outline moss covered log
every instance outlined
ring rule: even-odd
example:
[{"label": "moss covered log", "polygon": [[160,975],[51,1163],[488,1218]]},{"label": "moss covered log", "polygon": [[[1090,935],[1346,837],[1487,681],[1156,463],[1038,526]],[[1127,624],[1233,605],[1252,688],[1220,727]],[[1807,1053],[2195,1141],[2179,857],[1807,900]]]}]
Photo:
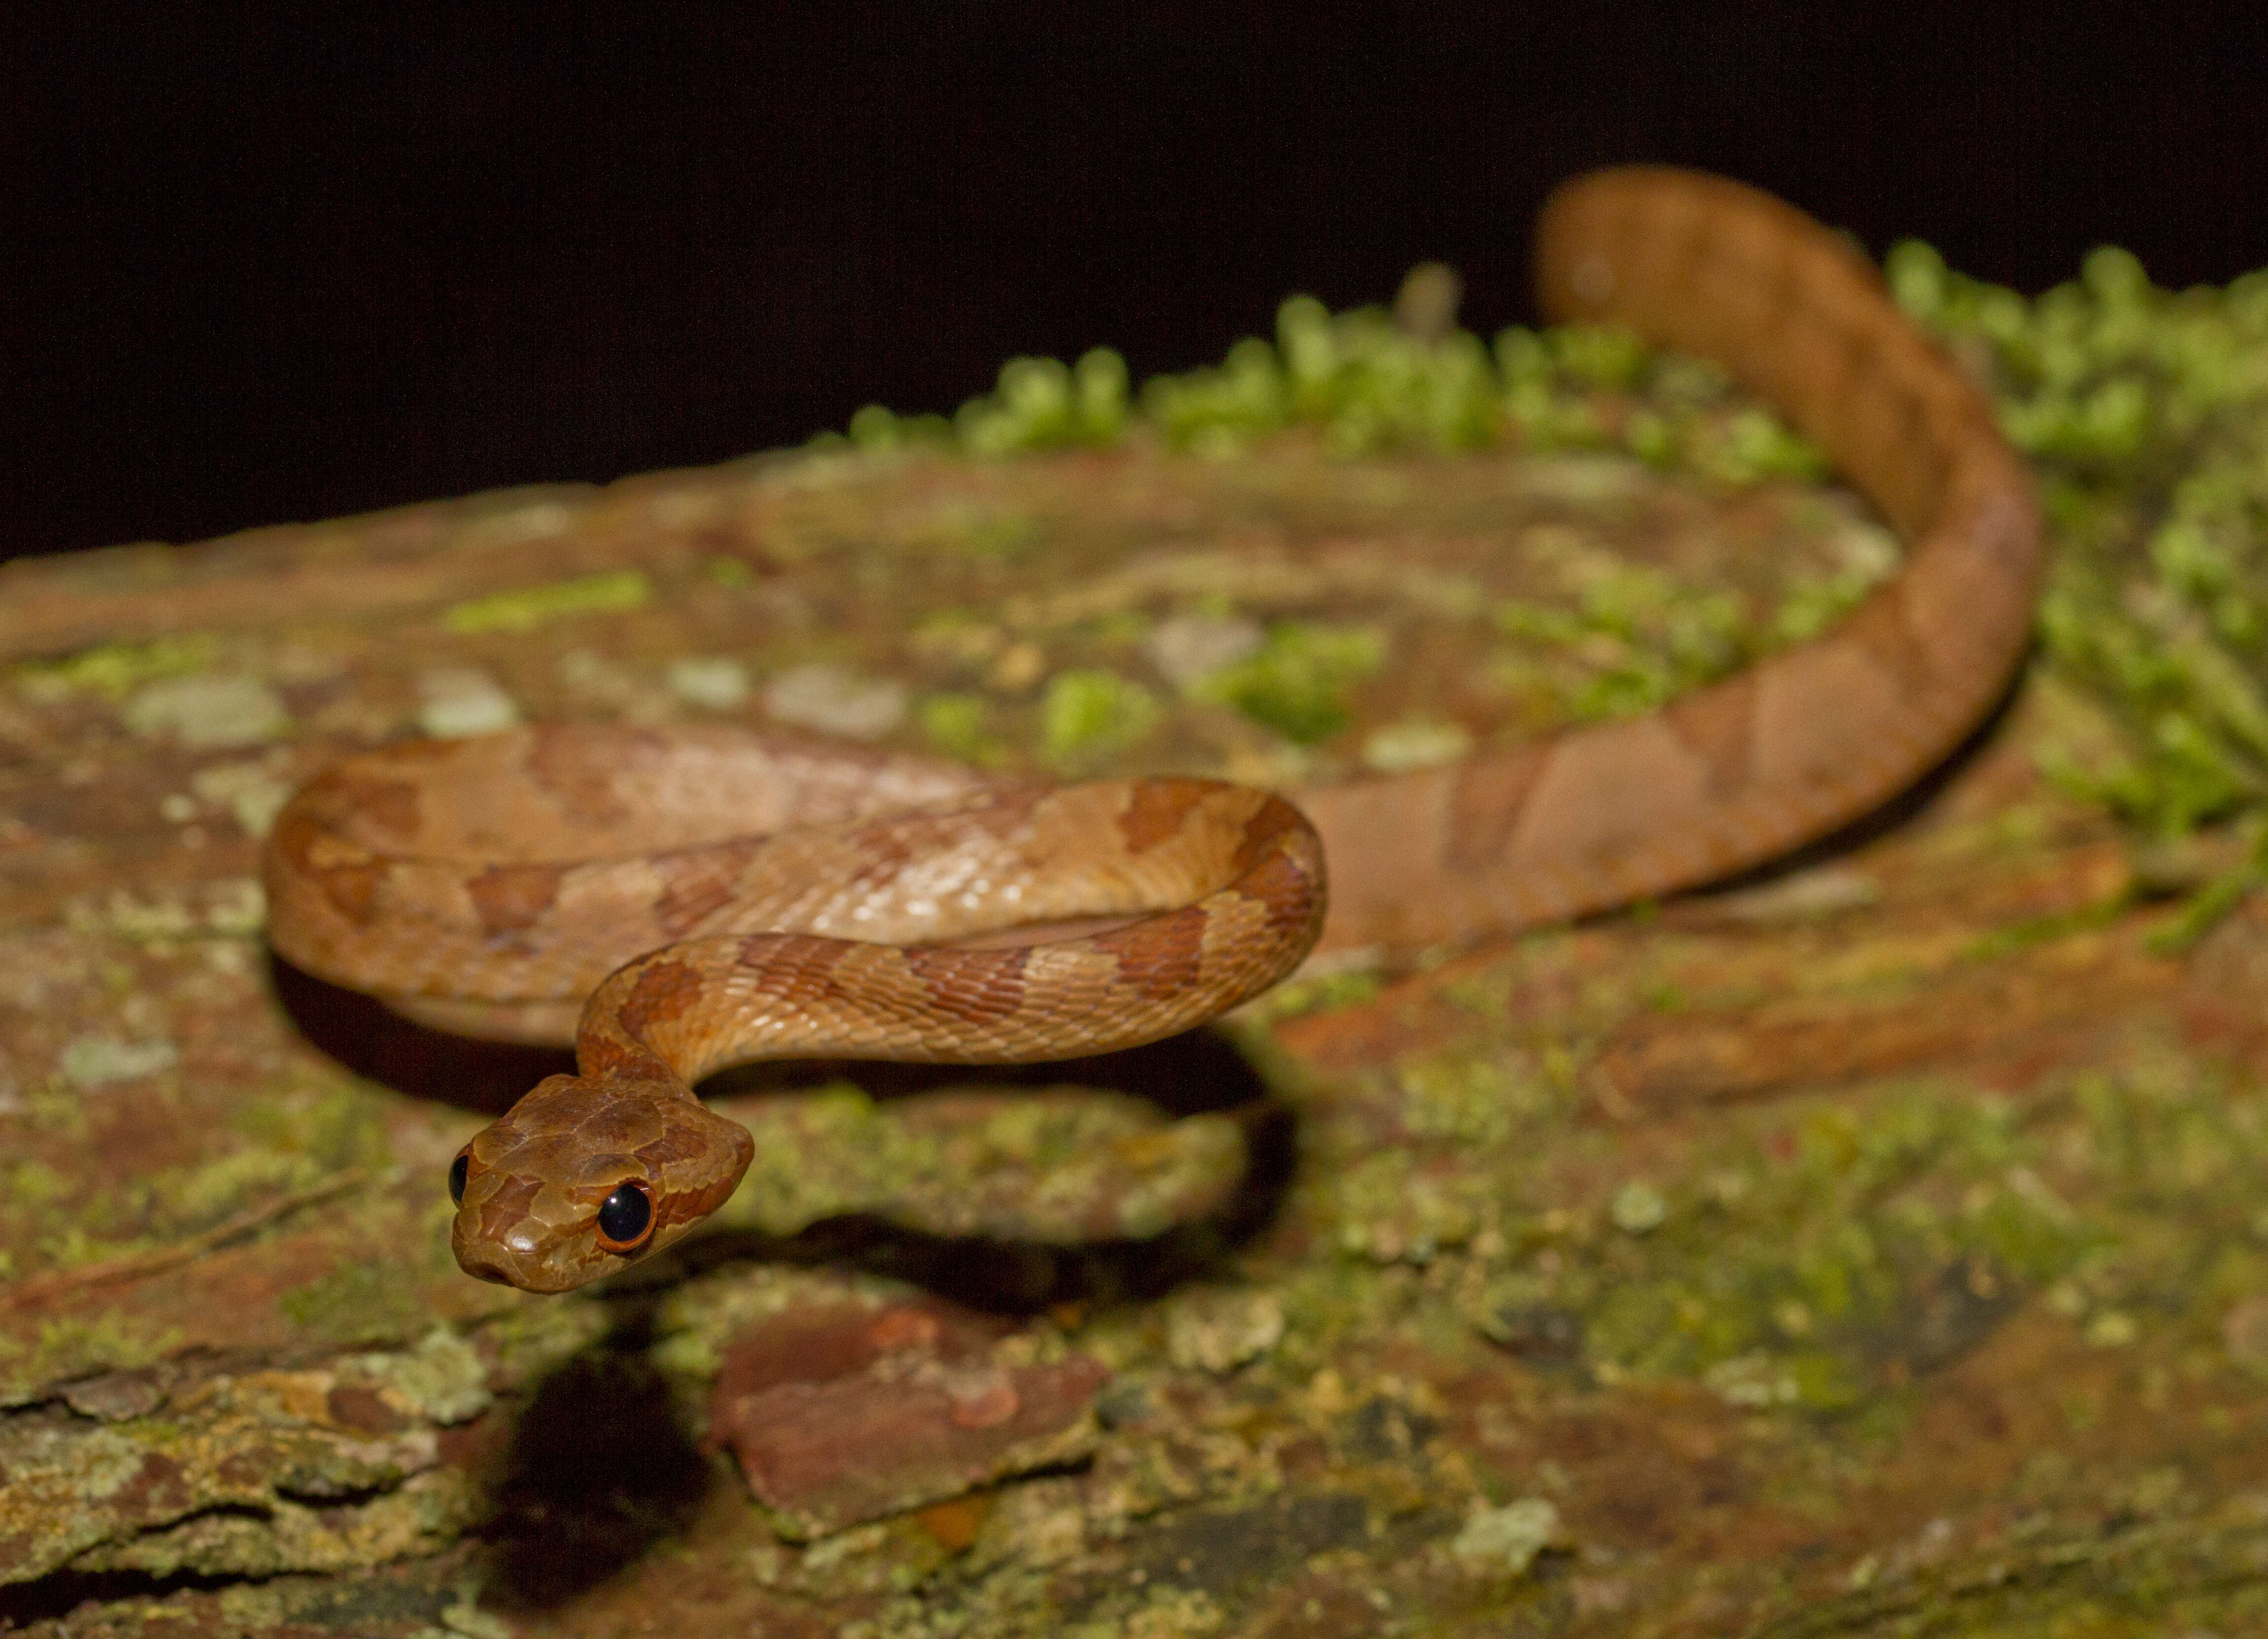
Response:
[{"label": "moss covered log", "polygon": [[656,1628],[866,1634],[2137,1635],[2268,1623],[2268,915],[2258,885],[2267,782],[2268,275],[2170,294],[2116,250],[2036,300],[1976,284],[1913,244],[1889,257],[1893,291],[1988,387],[2040,473],[2058,554],[2031,674],[1975,753],[1861,834],[1731,889],[1411,964],[1309,973],[1218,1033],[1125,1062],[974,1086],[829,1067],[726,1087],[765,1150],[719,1234],[614,1288],[540,1301],[464,1281],[447,1260],[441,1168],[465,1136],[550,1062],[435,1038],[270,964],[260,943],[257,842],[294,783],[356,746],[559,716],[747,721],[1050,773],[1174,768],[1266,780],[1409,768],[1660,701],[1813,633],[1896,567],[1896,542],[1763,408],[1709,370],[1598,330],[1465,335],[1441,270],[1420,270],[1395,305],[1336,315],[1300,298],[1215,367],[1136,386],[1114,354],[1019,362],[951,418],[862,410],[844,434],[733,465],[0,570],[0,1621],[44,1633],[614,1634]]}]

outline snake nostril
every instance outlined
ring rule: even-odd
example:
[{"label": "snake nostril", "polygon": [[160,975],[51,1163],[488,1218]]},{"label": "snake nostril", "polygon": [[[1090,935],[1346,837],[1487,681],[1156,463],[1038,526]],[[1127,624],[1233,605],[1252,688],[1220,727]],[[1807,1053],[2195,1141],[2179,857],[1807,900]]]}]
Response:
[{"label": "snake nostril", "polygon": [[460,1152],[451,1164],[447,1175],[447,1187],[453,1204],[461,1205],[468,1177],[468,1154]]},{"label": "snake nostril", "polygon": [[627,1182],[618,1187],[600,1206],[597,1216],[599,1242],[605,1250],[620,1253],[632,1251],[644,1240],[653,1221],[652,1205],[645,1186],[637,1182]]}]

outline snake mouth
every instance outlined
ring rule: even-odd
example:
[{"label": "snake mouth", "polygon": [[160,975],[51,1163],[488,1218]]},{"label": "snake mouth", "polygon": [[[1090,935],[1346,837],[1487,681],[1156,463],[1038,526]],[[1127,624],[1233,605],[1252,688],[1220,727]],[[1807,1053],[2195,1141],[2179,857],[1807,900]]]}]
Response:
[{"label": "snake mouth", "polygon": [[490,1216],[489,1203],[480,1202],[460,1208],[452,1226],[451,1243],[455,1260],[464,1273],[482,1281],[537,1293],[562,1293],[585,1283],[604,1270],[584,1267],[556,1241],[542,1235],[534,1223],[523,1217],[500,1227]]},{"label": "snake mouth", "polygon": [[505,1249],[469,1240],[460,1233],[453,1235],[453,1249],[460,1267],[468,1275],[493,1283],[514,1286],[522,1285],[530,1271],[523,1267],[523,1261]]},{"label": "snake mouth", "polygon": [[492,1245],[458,1239],[453,1248],[460,1270],[476,1279],[534,1293],[555,1294],[571,1290],[586,1283],[597,1272],[562,1269]]},{"label": "snake mouth", "polygon": [[501,1285],[511,1286],[516,1284],[503,1268],[481,1260],[470,1260],[460,1255],[459,1261],[460,1268],[465,1274],[482,1281]]}]

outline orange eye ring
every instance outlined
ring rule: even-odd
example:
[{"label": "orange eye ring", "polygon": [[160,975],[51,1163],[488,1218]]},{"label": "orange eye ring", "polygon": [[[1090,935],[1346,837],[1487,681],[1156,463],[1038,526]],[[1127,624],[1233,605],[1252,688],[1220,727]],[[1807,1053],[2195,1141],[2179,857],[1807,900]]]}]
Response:
[{"label": "orange eye ring", "polygon": [[651,1238],[656,1219],[649,1187],[640,1180],[630,1180],[619,1185],[600,1207],[595,1222],[597,1245],[604,1251],[619,1254],[634,1253]]}]

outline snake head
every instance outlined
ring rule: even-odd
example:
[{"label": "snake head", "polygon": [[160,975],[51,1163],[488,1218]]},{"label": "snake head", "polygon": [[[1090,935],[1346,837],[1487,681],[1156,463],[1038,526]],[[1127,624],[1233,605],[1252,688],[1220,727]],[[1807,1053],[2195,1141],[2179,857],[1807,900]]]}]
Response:
[{"label": "snake head", "polygon": [[681,1083],[555,1076],[542,1082],[461,1150],[449,1171],[449,1187],[457,1208],[451,1243],[461,1268],[478,1278],[538,1292],[563,1292],[613,1272],[680,1238],[729,1197],[753,1158],[753,1143],[744,1128],[709,1112]]}]

